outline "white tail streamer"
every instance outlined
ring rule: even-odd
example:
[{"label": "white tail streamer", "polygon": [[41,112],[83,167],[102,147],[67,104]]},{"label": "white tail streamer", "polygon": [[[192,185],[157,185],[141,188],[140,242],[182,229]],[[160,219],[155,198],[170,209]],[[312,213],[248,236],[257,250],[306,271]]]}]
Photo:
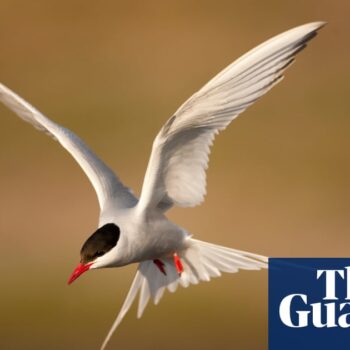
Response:
[{"label": "white tail streamer", "polygon": [[208,281],[212,278],[221,276],[221,272],[234,273],[241,269],[250,270],[259,270],[262,268],[267,268],[267,257],[221,246],[190,238],[186,249],[178,253],[183,265],[184,271],[179,275],[174,264],[172,256],[161,260],[164,264],[165,274],[161,272],[151,259],[140,263],[130,290],[118,316],[108,334],[100,350],[104,350],[112,335],[130,308],[138,293],[140,291],[139,301],[137,313],[137,318],[141,317],[150,299],[153,299],[154,304],[158,304],[166,288],[171,292],[175,292],[179,284],[183,287],[187,287],[191,284],[197,284],[201,281]]}]

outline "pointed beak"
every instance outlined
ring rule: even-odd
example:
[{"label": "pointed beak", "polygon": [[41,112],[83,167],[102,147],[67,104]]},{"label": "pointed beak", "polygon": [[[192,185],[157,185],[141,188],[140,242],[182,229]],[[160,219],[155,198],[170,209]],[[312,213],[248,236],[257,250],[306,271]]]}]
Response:
[{"label": "pointed beak", "polygon": [[89,263],[84,265],[85,264],[80,263],[79,264],[73,272],[68,281],[68,284],[70,284],[80,276],[80,275],[89,270],[93,263]]}]

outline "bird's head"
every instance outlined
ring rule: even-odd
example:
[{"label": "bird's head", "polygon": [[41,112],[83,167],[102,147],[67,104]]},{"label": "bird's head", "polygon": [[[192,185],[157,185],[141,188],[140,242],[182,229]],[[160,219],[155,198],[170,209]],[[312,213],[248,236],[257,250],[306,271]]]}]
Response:
[{"label": "bird's head", "polygon": [[110,265],[110,259],[106,255],[112,248],[116,246],[120,236],[120,230],[118,226],[112,223],[108,223],[101,227],[89,237],[83,245],[80,252],[81,258],[79,265],[76,267],[68,281],[68,284],[70,284],[82,274],[92,268],[99,268],[106,267]]}]

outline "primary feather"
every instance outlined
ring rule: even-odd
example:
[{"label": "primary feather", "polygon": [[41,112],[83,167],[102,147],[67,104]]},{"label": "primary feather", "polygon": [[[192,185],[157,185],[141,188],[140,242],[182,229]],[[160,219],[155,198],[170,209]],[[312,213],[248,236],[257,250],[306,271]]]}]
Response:
[{"label": "primary feather", "polygon": [[0,82],[0,101],[4,104],[21,118],[38,129],[45,132],[52,137],[60,142],[60,143],[73,157],[78,163],[87,175],[95,190],[97,195],[101,211],[106,210],[105,206],[113,204],[115,208],[123,208],[135,206],[137,200],[129,189],[125,187],[111,169],[98,158],[80,138],[68,129],[57,124],[46,117],[26,101],[2,84]]},{"label": "primary feather", "polygon": [[308,42],[325,23],[315,22],[292,29],[269,40],[252,50],[234,62],[211,80],[180,107],[161,129],[154,141],[151,155],[146,173],[139,203],[140,211],[157,207],[165,211],[173,205],[184,207],[191,207],[200,204],[204,199],[206,191],[206,173],[211,145],[216,134],[227,127],[230,122],[280,81],[286,68],[293,62],[295,55],[305,47]]}]

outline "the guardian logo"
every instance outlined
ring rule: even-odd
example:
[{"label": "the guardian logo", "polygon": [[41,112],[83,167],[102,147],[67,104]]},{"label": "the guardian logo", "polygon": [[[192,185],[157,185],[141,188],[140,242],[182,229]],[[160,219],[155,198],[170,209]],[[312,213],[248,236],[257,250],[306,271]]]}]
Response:
[{"label": "the guardian logo", "polygon": [[350,259],[279,259],[271,258],[269,262],[269,350],[299,350],[308,349],[327,350],[350,349]]},{"label": "the guardian logo", "polygon": [[[349,319],[350,313],[338,314],[345,310],[350,311],[350,267],[346,267],[345,270],[317,270],[316,279],[320,279],[320,277],[324,275],[325,295],[322,299],[322,302],[319,302],[308,304],[308,296],[305,294],[291,294],[283,298],[280,304],[279,313],[281,321],[288,327],[297,328],[305,327],[309,326],[309,322],[315,327],[319,328],[328,327],[338,327],[346,328],[350,327]],[[339,302],[339,299],[336,295],[336,277],[343,279],[346,278],[346,302]],[[299,299],[299,303],[308,308],[308,310],[293,310],[293,305],[297,305],[297,299]],[[297,314],[297,322],[293,323],[291,315],[292,311]],[[322,319],[326,319],[323,323]]]}]

